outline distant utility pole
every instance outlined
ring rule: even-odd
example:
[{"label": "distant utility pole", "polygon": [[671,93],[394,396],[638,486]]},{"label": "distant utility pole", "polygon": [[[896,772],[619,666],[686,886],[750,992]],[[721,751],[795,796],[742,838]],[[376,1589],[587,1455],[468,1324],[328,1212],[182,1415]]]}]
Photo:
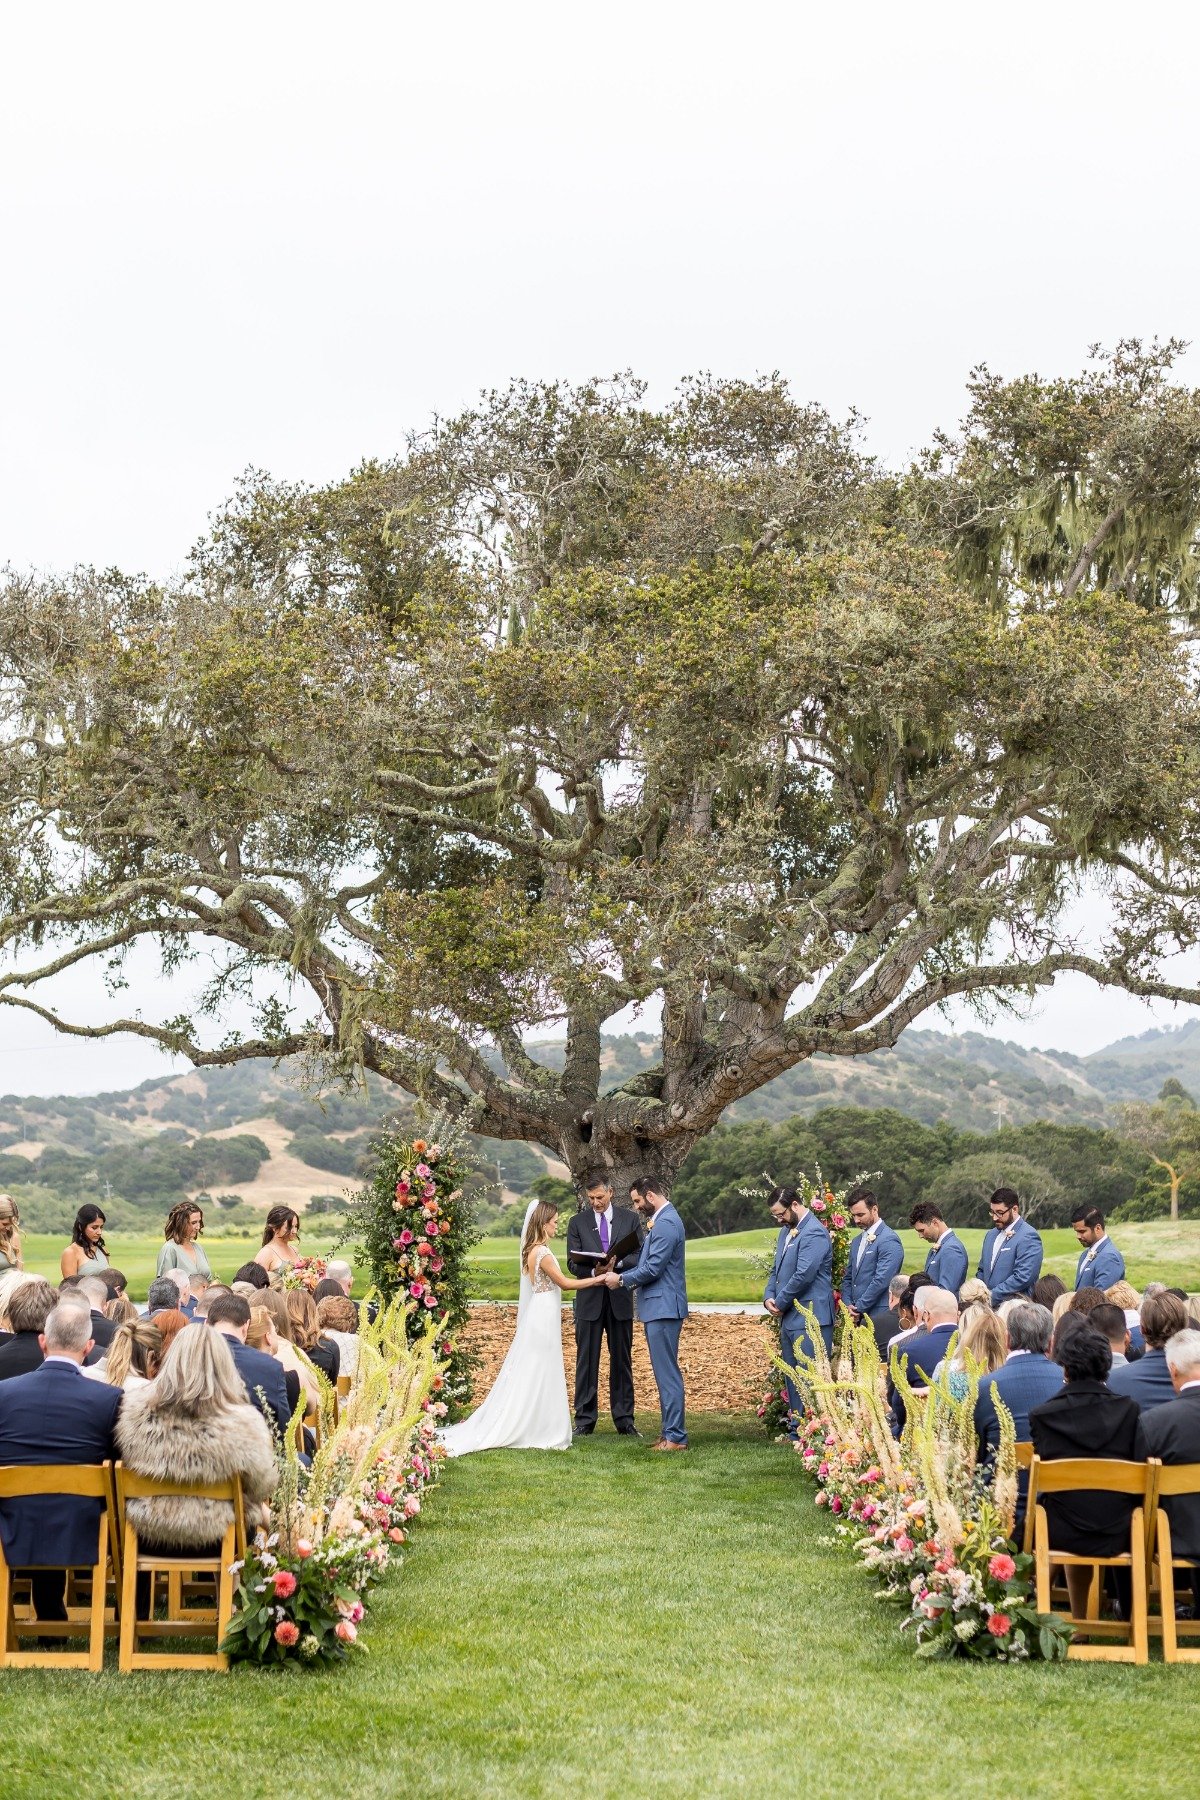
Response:
[{"label": "distant utility pole", "polygon": [[105,1178],[104,1185],[105,1199],[111,1201],[112,1196],[112,1190],[110,1178]]},{"label": "distant utility pole", "polygon": [[1003,1123],[1004,1104],[1002,1096],[997,1101],[997,1126],[996,1128],[998,1132],[1002,1129]]}]

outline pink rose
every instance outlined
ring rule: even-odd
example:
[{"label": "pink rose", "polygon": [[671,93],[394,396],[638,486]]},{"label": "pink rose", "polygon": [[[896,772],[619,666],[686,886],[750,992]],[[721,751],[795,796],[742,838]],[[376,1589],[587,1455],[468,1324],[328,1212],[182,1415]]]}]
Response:
[{"label": "pink rose", "polygon": [[297,1643],[300,1635],[299,1628],[293,1621],[285,1620],[277,1624],[273,1633],[275,1641],[285,1647],[292,1647]]},{"label": "pink rose", "polygon": [[826,1490],[819,1490],[814,1498],[814,1503],[819,1507],[827,1506],[829,1501],[829,1496]]},{"label": "pink rose", "polygon": [[311,1555],[313,1551],[313,1546],[310,1540],[304,1538],[296,1540],[295,1547],[295,1554],[301,1559],[305,1559]]},{"label": "pink rose", "polygon": [[406,1247],[414,1242],[414,1235],[411,1229],[405,1228],[400,1235],[400,1244]]},{"label": "pink rose", "polygon": [[843,1510],[843,1503],[840,1497],[835,1495],[831,1502],[831,1511],[836,1514],[840,1514]]},{"label": "pink rose", "polygon": [[878,1509],[874,1502],[868,1502],[862,1506],[862,1519],[867,1520],[873,1519]]},{"label": "pink rose", "polygon": [[434,1275],[442,1272],[444,1266],[443,1259],[437,1256],[431,1256],[429,1260],[429,1269]]},{"label": "pink rose", "polygon": [[392,1504],[392,1497],[387,1491],[379,1490],[376,1494],[376,1500],[380,1505],[389,1506]]},{"label": "pink rose", "polygon": [[1008,1634],[1011,1628],[1011,1619],[1006,1613],[996,1611],[992,1613],[988,1619],[987,1628],[990,1634],[996,1637],[1002,1637]]},{"label": "pink rose", "polygon": [[404,1513],[407,1518],[411,1518],[420,1513],[420,1502],[416,1497],[410,1495],[405,1499],[404,1506]]},{"label": "pink rose", "polygon": [[906,1534],[902,1533],[896,1540],[896,1549],[901,1554],[910,1554],[915,1547],[914,1540]]},{"label": "pink rose", "polygon": [[355,1643],[357,1636],[357,1627],[350,1619],[340,1619],[335,1627],[335,1636],[344,1643]]},{"label": "pink rose", "polygon": [[295,1575],[290,1570],[282,1569],[276,1572],[272,1578],[275,1598],[280,1601],[291,1597],[296,1591],[298,1583]]},{"label": "pink rose", "polygon": [[420,1281],[415,1281],[410,1284],[409,1292],[412,1298],[419,1300],[425,1292],[425,1285]]},{"label": "pink rose", "polygon": [[435,1198],[436,1196],[436,1185],[431,1181],[426,1183],[422,1190],[423,1199],[432,1204],[425,1210],[436,1210]]},{"label": "pink rose", "polygon": [[350,1612],[350,1619],[352,1623],[357,1624],[361,1622],[365,1613],[365,1608],[361,1601],[356,1601],[353,1605]]},{"label": "pink rose", "polygon": [[1007,1582],[1013,1579],[1016,1573],[1016,1565],[1014,1559],[1007,1554],[1001,1553],[992,1557],[988,1565],[989,1575],[994,1579],[1001,1582]]},{"label": "pink rose", "polygon": [[437,1307],[437,1300],[435,1295],[431,1292],[425,1294],[424,1304],[427,1309],[432,1310]]},{"label": "pink rose", "polygon": [[395,1191],[397,1199],[403,1200],[410,1194],[410,1184],[403,1180],[397,1183]]},{"label": "pink rose", "polygon": [[415,1166],[414,1173],[415,1178],[423,1182],[428,1182],[431,1172],[429,1166],[424,1162],[420,1162]]}]

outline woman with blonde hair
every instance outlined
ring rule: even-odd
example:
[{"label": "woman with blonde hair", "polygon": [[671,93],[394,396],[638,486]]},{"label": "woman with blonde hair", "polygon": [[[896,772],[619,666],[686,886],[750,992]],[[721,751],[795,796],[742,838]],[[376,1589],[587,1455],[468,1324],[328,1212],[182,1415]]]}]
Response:
[{"label": "woman with blonde hair", "polygon": [[981,1375],[993,1372],[1005,1363],[1007,1352],[1007,1337],[1004,1327],[997,1314],[989,1305],[978,1303],[967,1308],[960,1318],[958,1340],[954,1353],[946,1365],[950,1392],[958,1400],[966,1399],[969,1387],[969,1370]]},{"label": "woman with blonde hair", "polygon": [[[251,1304],[251,1315],[247,1333],[247,1344],[252,1348],[281,1361],[278,1354],[279,1340],[270,1310],[260,1304]],[[299,1373],[293,1368],[284,1368],[283,1375],[289,1412],[289,1416],[295,1412],[300,1396],[301,1386]]]},{"label": "woman with blonde hair", "polygon": [[120,1294],[109,1300],[104,1307],[104,1316],[118,1325],[136,1322],[140,1317],[138,1309],[126,1294]]},{"label": "woman with blonde hair", "polygon": [[19,1229],[20,1223],[17,1202],[9,1194],[0,1194],[0,1316],[6,1311],[7,1296],[13,1288],[20,1285],[25,1276]]},{"label": "woman with blonde hair", "polygon": [[127,1394],[152,1382],[157,1375],[163,1356],[163,1340],[158,1321],[163,1315],[158,1315],[154,1321],[142,1320],[135,1314],[132,1322],[122,1323],[114,1336],[102,1363],[82,1369],[85,1375],[123,1389]]},{"label": "woman with blonde hair", "polygon": [[977,1277],[972,1277],[963,1283],[958,1292],[961,1319],[967,1308],[981,1304],[990,1306],[990,1290],[985,1282]]},{"label": "woman with blonde hair", "polygon": [[579,1280],[563,1275],[548,1243],[557,1229],[558,1209],[551,1202],[535,1201],[527,1209],[521,1244],[521,1295],[515,1336],[489,1394],[465,1422],[448,1427],[441,1436],[451,1456],[504,1447],[565,1450],[571,1448],[572,1432],[563,1360],[561,1330],[561,1294],[603,1284],[603,1276]]},{"label": "woman with blonde hair", "polygon": [[292,1328],[293,1340],[330,1383],[335,1386],[340,1372],[340,1354],[336,1345],[322,1337],[317,1307],[310,1293],[304,1289],[289,1289],[284,1296]]},{"label": "woman with blonde hair", "polygon": [[[222,1481],[239,1474],[248,1503],[266,1501],[277,1483],[277,1465],[270,1433],[262,1413],[249,1402],[222,1332],[198,1326],[182,1332],[166,1354],[157,1378],[126,1394],[115,1431],[122,1460],[133,1472],[154,1479],[197,1484]],[[143,1544],[159,1550],[216,1554],[233,1513],[229,1503],[188,1496],[152,1496],[128,1501],[129,1515]]]}]

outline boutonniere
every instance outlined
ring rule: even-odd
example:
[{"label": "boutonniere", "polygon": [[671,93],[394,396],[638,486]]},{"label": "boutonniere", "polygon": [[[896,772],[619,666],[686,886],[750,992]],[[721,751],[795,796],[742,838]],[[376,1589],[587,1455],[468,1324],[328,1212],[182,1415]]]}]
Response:
[{"label": "boutonniere", "polygon": [[789,1233],[788,1242],[795,1240],[798,1235],[798,1227],[793,1227]]}]

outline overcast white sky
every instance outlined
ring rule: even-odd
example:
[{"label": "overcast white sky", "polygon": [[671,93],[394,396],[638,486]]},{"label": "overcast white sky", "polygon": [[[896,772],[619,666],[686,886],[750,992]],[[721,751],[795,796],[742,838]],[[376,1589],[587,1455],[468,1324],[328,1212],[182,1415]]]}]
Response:
[{"label": "overcast white sky", "polygon": [[[962,413],[964,376],[979,359],[1004,372],[1077,370],[1090,343],[1127,335],[1200,337],[1194,92],[1200,13],[1165,3],[843,4],[456,5],[130,4],[6,7],[0,27],[5,102],[0,113],[0,561],[52,569],[83,561],[169,573],[247,464],[292,477],[327,479],[512,375],[581,377],[633,366],[664,394],[683,373],[784,370],[801,396],[867,413],[871,446],[897,460]],[[138,1041],[74,1046],[0,1012],[0,1091],[84,1091],[126,1084],[168,1066]],[[1010,1037],[1084,1051],[1166,1015],[1080,984],[1060,986]],[[104,1010],[90,986],[75,984],[79,1013]],[[134,1000],[154,1007],[146,974],[135,972]]]}]

